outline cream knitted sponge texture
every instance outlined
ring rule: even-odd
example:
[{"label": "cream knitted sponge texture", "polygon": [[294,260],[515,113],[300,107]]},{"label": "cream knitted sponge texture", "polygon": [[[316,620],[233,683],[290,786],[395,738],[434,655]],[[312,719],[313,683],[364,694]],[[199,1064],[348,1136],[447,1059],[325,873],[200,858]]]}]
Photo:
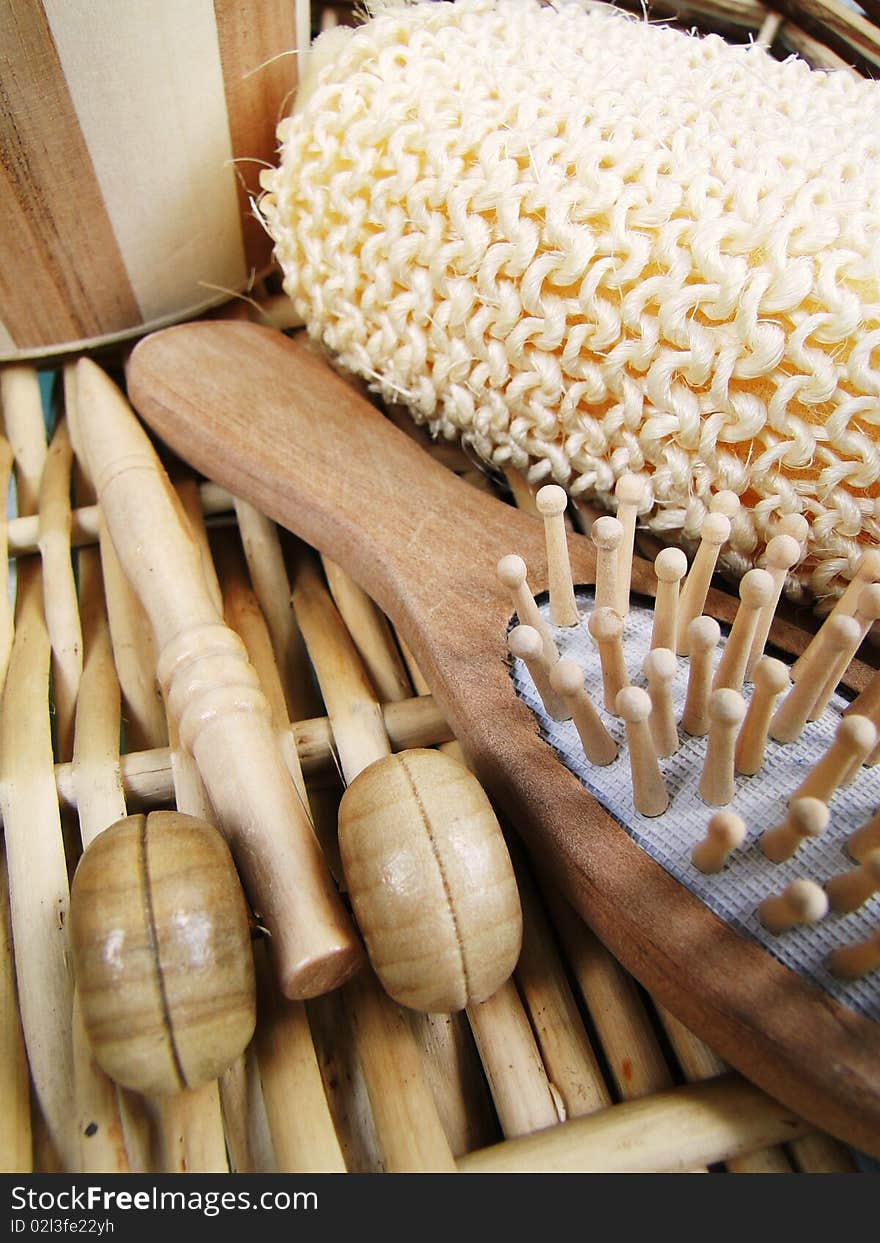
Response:
[{"label": "cream knitted sponge texture", "polygon": [[385,5],[364,27],[315,46],[316,69],[292,117],[281,125],[281,167],[264,174],[262,208],[296,310],[334,356],[443,437],[459,436],[484,459],[610,502],[616,478],[630,470],[651,475],[644,519],[658,533],[696,538],[713,492],[732,488],[744,502],[728,552],[728,567],[740,574],[758,558],[782,514],[803,513],[812,525],[808,556],[788,586],[825,597],[852,575],[859,551],[880,534],[880,86],[844,73],[817,73],[800,61],[776,62],[760,48],[738,48],[571,3],[543,7],[533,0],[463,0],[453,3]]}]

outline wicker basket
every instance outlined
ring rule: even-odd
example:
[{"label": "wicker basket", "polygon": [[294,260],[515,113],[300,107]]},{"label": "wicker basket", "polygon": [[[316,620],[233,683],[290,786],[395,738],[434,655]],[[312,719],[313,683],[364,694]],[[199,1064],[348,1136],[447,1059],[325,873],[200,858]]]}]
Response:
[{"label": "wicker basket", "polygon": [[[155,657],[139,606],[120,574],[71,444],[75,411],[58,420],[47,447],[36,373],[21,364],[2,373],[6,439],[0,441],[5,474],[15,469],[18,509],[3,531],[18,572],[15,617],[0,617],[5,684],[0,730],[4,832],[15,862],[10,904],[5,854],[0,856],[3,934],[0,967],[4,1110],[0,1116],[0,1168],[4,1171],[394,1171],[436,1169],[689,1170],[845,1172],[857,1169],[853,1156],[834,1139],[810,1130],[736,1074],[636,984],[525,859],[510,836],[524,906],[524,951],[514,978],[490,1000],[453,1017],[407,1014],[382,995],[369,975],[315,1002],[281,1000],[266,974],[264,944],[255,943],[259,982],[258,1028],[254,1043],[215,1085],[177,1097],[150,1102],[113,1089],[87,1056],[72,1019],[70,984],[56,946],[67,907],[68,881],[85,840],[115,819],[121,806],[202,811],[204,794],[174,745],[155,683]],[[365,668],[395,746],[456,746],[418,671],[382,614],[335,565],[324,563],[251,508],[178,467],[175,484],[200,538],[230,623],[244,639],[288,744],[293,740],[303,769],[316,828],[332,860],[340,787],[330,727],[308,668],[332,658],[350,669]],[[851,64],[868,74],[880,68],[880,33],[869,18],[837,3],[794,0],[780,13],[756,3],[688,3],[650,12],[742,40],[760,38],[783,56],[795,51],[823,68]],[[494,486],[457,449],[431,447],[449,467],[481,487]],[[308,597],[316,637],[305,644],[287,605],[291,594]],[[349,16],[351,5],[312,6],[315,29]],[[326,617],[339,612],[351,643],[330,652]],[[72,391],[69,371],[56,374],[54,408]],[[528,487],[513,475],[505,481],[519,505],[530,504]],[[40,1042],[25,1052],[18,1003]],[[263,320],[279,311],[270,297],[254,312]]]}]

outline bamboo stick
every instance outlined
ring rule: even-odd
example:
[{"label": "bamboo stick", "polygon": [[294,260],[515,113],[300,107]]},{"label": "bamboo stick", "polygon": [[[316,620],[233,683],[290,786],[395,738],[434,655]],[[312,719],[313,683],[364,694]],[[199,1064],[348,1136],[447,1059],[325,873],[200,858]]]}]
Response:
[{"label": "bamboo stick", "polygon": [[70,494],[73,453],[66,422],[62,417],[57,423],[47,455],[39,493],[40,552],[43,564],[44,612],[52,650],[52,688],[57,759],[66,760],[72,756],[74,711],[82,667],[82,639],[70,547]]},{"label": "bamboo stick", "polygon": [[[687,1082],[699,1082],[715,1078],[726,1073],[730,1068],[701,1040],[667,1010],[655,1002],[655,1008]],[[727,1163],[729,1173],[792,1173],[792,1168],[783,1148],[779,1144],[731,1158]]]},{"label": "bamboo stick", "polygon": [[[397,704],[384,705],[381,709],[383,723],[394,751],[415,747],[430,747],[449,741],[452,733],[431,696],[420,696]],[[126,799],[139,806],[162,805],[173,797],[170,754],[167,745],[121,755],[120,772]],[[327,717],[291,723],[293,739],[304,775],[309,778],[335,773],[332,727]],[[58,796],[66,807],[77,806],[71,763],[55,765],[55,779]]]},{"label": "bamboo stick", "polygon": [[596,1114],[571,1120],[537,1135],[524,1137],[466,1156],[459,1161],[458,1168],[467,1173],[637,1173],[686,1171],[701,1163],[710,1165],[799,1136],[805,1132],[807,1124],[738,1076],[729,1076],[668,1090],[643,1099],[626,1102]]},{"label": "bamboo stick", "polygon": [[363,590],[335,563],[327,557],[321,557],[331,595],[342,619],[353,640],[376,695],[381,703],[398,702],[411,695],[409,679],[402,659],[395,645],[390,623]]},{"label": "bamboo stick", "polygon": [[514,855],[523,914],[523,946],[515,977],[532,1022],[553,1092],[558,1095],[565,1117],[576,1117],[595,1112],[610,1105],[611,1099],[595,1053],[588,1038],[540,901],[523,859]]},{"label": "bamboo stick", "polygon": [[407,1016],[422,1057],[422,1068],[435,1101],[443,1129],[455,1158],[493,1142],[498,1136],[498,1123],[466,1013],[459,1012],[445,1015],[411,1011]]},{"label": "bamboo stick", "polygon": [[28,1067],[17,997],[5,849],[0,843],[0,1099],[4,1103],[0,1113],[0,1169],[5,1173],[29,1173],[32,1167],[32,1135]]},{"label": "bamboo stick", "polygon": [[[0,688],[4,686],[13,639],[13,619],[10,597],[8,531],[8,523],[5,516],[6,510],[5,505],[0,508]],[[13,462],[12,448],[5,436],[0,435],[0,496],[5,498],[8,494],[9,485]]]},{"label": "bamboo stick", "polygon": [[306,1007],[328,1103],[347,1169],[351,1172],[381,1172],[384,1167],[384,1159],[371,1107],[366,1075],[349,1015],[343,989],[310,1001]]},{"label": "bamboo stick", "polygon": [[12,923],[20,1010],[31,1073],[48,1132],[65,1168],[72,1170],[78,1165],[78,1144],[74,1126],[73,1067],[71,1037],[72,985],[68,969],[67,917],[69,900],[67,871],[53,771],[51,735],[48,705],[50,646],[43,615],[39,564],[19,568],[16,632],[0,714],[0,796],[6,841]]},{"label": "bamboo stick", "polygon": [[258,1022],[255,1034],[255,1045],[268,1120],[278,1172],[322,1173],[345,1172],[346,1166],[330,1113],[312,1040],[306,1009],[302,1002],[291,1002],[281,996],[269,974],[264,953],[256,956],[258,972]]},{"label": "bamboo stick", "polygon": [[488,1081],[493,1100],[505,1137],[520,1136],[552,1126],[561,1118],[528,1018],[512,979],[485,1001],[468,1007],[467,1013]]},{"label": "bamboo stick", "polygon": [[288,716],[294,719],[314,713],[314,700],[310,692],[310,679],[304,643],[291,608],[289,582],[276,526],[251,505],[235,497],[234,504],[241,538],[253,588],[268,627],[288,706]]},{"label": "bamboo stick", "polygon": [[344,988],[346,1007],[356,1038],[374,1120],[387,1172],[452,1172],[455,1168],[455,1162],[440,1121],[432,1094],[423,1074],[420,1055],[404,1012],[384,995],[371,971],[366,968]]},{"label": "bamboo stick", "polygon": [[[77,807],[82,844],[85,849],[100,832],[127,814],[119,772],[120,691],[113,666],[108,626],[104,611],[99,556],[92,548],[80,555],[79,571],[84,660],[76,707],[72,770],[77,793]],[[74,1000],[74,1061],[78,1132],[81,1151],[81,1169],[88,1173],[127,1172],[130,1167],[117,1088],[96,1064],[90,1050],[76,996]]]}]

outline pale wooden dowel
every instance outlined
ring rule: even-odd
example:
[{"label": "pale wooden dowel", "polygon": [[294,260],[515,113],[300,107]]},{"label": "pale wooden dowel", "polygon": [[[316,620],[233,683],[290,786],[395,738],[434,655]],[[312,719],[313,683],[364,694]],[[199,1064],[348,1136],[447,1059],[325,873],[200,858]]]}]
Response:
[{"label": "pale wooden dowel", "polygon": [[344,988],[346,1006],[355,1035],[377,1133],[382,1149],[385,1169],[389,1172],[450,1172],[455,1169],[455,1162],[441,1123],[433,1097],[423,1075],[419,1052],[404,1012],[384,995],[371,971],[364,970]]},{"label": "pale wooden dowel", "polygon": [[374,761],[391,753],[390,743],[385,729],[381,711],[349,635],[319,576],[313,561],[304,559],[298,567],[292,598],[297,621],[313,663],[331,725],[344,780],[347,786]]},{"label": "pale wooden dowel", "polygon": [[549,665],[555,664],[560,656],[554,639],[540,611],[528,585],[526,564],[521,557],[511,554],[500,559],[496,568],[496,574],[500,582],[510,592],[512,604],[520,623],[534,628],[541,636],[544,647],[545,662]]},{"label": "pale wooden dowel", "polygon": [[[39,550],[39,518],[37,514],[18,516],[9,520],[7,526],[8,553],[13,557],[27,556]],[[98,505],[81,503],[71,511],[71,548],[79,548],[93,545],[98,542],[99,524],[99,510]],[[204,482],[199,485],[199,494],[203,513],[213,518],[231,514],[233,510],[233,498],[226,490],[211,482]]]},{"label": "pale wooden dowel", "polygon": [[329,557],[323,556],[321,560],[332,598],[354,642],[380,703],[398,702],[411,695],[411,687],[405,666],[394,642],[389,622],[365,592]]},{"label": "pale wooden dowel", "polygon": [[811,797],[799,797],[791,800],[784,820],[766,830],[759,839],[759,846],[766,857],[776,864],[792,857],[803,842],[824,832],[829,822],[830,814],[827,804],[819,799]]},{"label": "pale wooden dowel", "polygon": [[721,811],[712,816],[708,822],[706,836],[694,848],[691,855],[691,862],[697,869],[705,874],[714,874],[722,870],[732,852],[742,846],[746,836],[746,826],[742,818],[734,813]]},{"label": "pale wooden dowel", "polygon": [[502,474],[517,508],[531,514],[536,517],[541,517],[535,499],[535,490],[522,473],[511,467],[507,466],[502,468]]},{"label": "pale wooden dowel", "polygon": [[120,1112],[116,1085],[103,1073],[94,1060],[82,1019],[78,994],[75,990],[72,1019],[72,1039],[74,1070],[74,1084],[77,1110],[76,1127],[80,1139],[82,1155],[78,1171],[91,1174],[108,1173],[115,1174],[128,1173],[130,1168]]},{"label": "pale wooden dowel", "polygon": [[271,931],[273,955],[284,992],[301,997],[336,986],[360,963],[360,948],[277,749],[266,703],[240,641],[220,620],[205,586],[197,551],[153,449],[118,390],[95,365],[83,359],[78,365],[79,431],[94,483],[125,569],[142,594],[160,651],[158,673],[186,749],[192,751],[212,801],[219,826],[224,830],[253,901]]},{"label": "pale wooden dowel", "polygon": [[[80,834],[84,849],[105,829],[127,814],[119,770],[120,695],[113,662],[103,597],[99,555],[95,548],[82,551],[78,564],[84,653],[84,662],[76,707],[73,764]],[[118,1090],[93,1059],[75,996],[73,1026],[74,1080],[82,1171],[90,1173],[121,1173],[130,1170]],[[139,1102],[132,1101],[131,1109],[141,1115],[140,1126],[146,1125],[147,1117]]]},{"label": "pale wooden dowel", "polygon": [[[8,524],[5,517],[5,506],[0,506],[0,688],[4,685],[13,639],[13,617],[10,599],[8,532]],[[13,461],[12,450],[5,436],[0,435],[0,496],[7,497]]]},{"label": "pale wooden dowel", "polygon": [[277,526],[248,502],[235,498],[234,503],[238,526],[253,589],[266,621],[287,701],[289,716],[294,719],[315,714],[315,703],[311,688],[311,678],[305,646],[291,607],[289,582]]},{"label": "pale wooden dowel", "polygon": [[589,1117],[575,1119],[532,1137],[525,1137],[470,1154],[458,1162],[461,1172],[484,1173],[619,1173],[688,1171],[699,1163],[713,1164],[796,1137],[809,1129],[805,1122],[738,1076],[726,1076],[705,1082],[678,1087],[643,1100],[626,1102]]},{"label": "pale wooden dowel", "polygon": [[712,687],[712,667],[713,653],[720,640],[720,627],[716,619],[706,616],[700,616],[692,620],[688,626],[687,644],[690,655],[687,691],[681,723],[682,729],[691,736],[701,737],[708,733],[709,727],[708,705]]},{"label": "pale wooden dowel", "polygon": [[366,1078],[358,1046],[345,1001],[345,989],[305,1003],[322,1074],[326,1096],[347,1168],[350,1172],[377,1172],[384,1170],[384,1159],[372,1112]]},{"label": "pale wooden dowel", "polygon": [[849,837],[846,844],[847,853],[856,861],[861,862],[869,852],[880,847],[880,809],[878,809],[872,817]]},{"label": "pale wooden dowel", "polygon": [[651,642],[651,648],[665,648],[676,652],[678,631],[679,591],[681,580],[687,572],[687,558],[681,549],[669,548],[660,552],[654,562],[654,569],[657,580],[657,586]]},{"label": "pale wooden dowel", "polygon": [[588,630],[599,651],[604,693],[604,706],[607,711],[615,713],[618,694],[629,685],[629,678],[625,664],[623,645],[623,621],[612,608],[595,609],[589,617]]},{"label": "pale wooden dowel", "polygon": [[828,897],[818,884],[807,879],[798,879],[790,883],[782,893],[769,896],[761,902],[758,908],[758,917],[765,928],[774,935],[781,934],[797,926],[815,923],[824,918],[828,910]]},{"label": "pale wooden dowel", "polygon": [[853,980],[880,969],[880,927],[866,939],[840,947],[829,955],[828,966],[831,972],[842,979]]},{"label": "pale wooden dowel", "polygon": [[43,613],[39,564],[20,565],[18,575],[15,636],[0,714],[0,795],[6,843],[15,959],[20,1011],[34,1089],[53,1144],[67,1170],[77,1169],[80,1147],[76,1133],[71,1032],[72,1002],[67,925],[69,899],[67,869],[54,778],[48,701],[50,649]]},{"label": "pale wooden dowel", "polygon": [[82,667],[82,640],[70,548],[70,495],[72,450],[65,420],[61,419],[57,424],[46,459],[39,495],[40,550],[43,566],[44,611],[52,650],[52,692],[54,711],[56,755],[60,760],[69,760],[72,754],[74,709]]},{"label": "pale wooden dowel", "polygon": [[536,506],[543,517],[547,554],[551,620],[555,625],[566,627],[578,625],[579,616],[572,581],[563,514],[567,506],[567,497],[563,489],[556,485],[546,485],[539,490],[536,497]]},{"label": "pale wooden dowel", "polygon": [[[269,705],[271,719],[285,763],[299,797],[305,806],[308,801],[303,772],[287,711],[287,703],[280,669],[276,663],[270,633],[260,606],[246,579],[246,571],[231,539],[221,537],[215,541],[217,567],[221,582],[224,617],[227,623],[241,638]],[[325,843],[324,854],[329,858]]]},{"label": "pale wooden dowel", "polygon": [[123,696],[126,749],[140,750],[167,745],[168,738],[165,712],[156,676],[157,653],[150,626],[142,606],[125,575],[102,515],[99,538],[111,637],[115,663]]},{"label": "pale wooden dowel", "polygon": [[[451,737],[450,729],[431,696],[418,697],[382,707],[382,718],[394,751],[410,748],[434,746],[446,743]],[[120,765],[123,788],[127,799],[139,805],[151,806],[165,804],[174,796],[168,747],[122,755]],[[304,776],[309,777],[336,773],[332,729],[328,718],[322,717],[290,724]],[[69,763],[55,766],[55,775],[58,797],[66,807],[76,808],[77,796],[74,787],[72,768]]]},{"label": "pale wooden dowel", "polygon": [[[253,1122],[254,1110],[251,1090],[255,1085],[259,1091],[259,1074],[250,1071],[246,1054],[241,1054],[221,1075],[218,1082],[223,1126],[231,1173],[248,1174],[263,1172],[257,1155]],[[264,1105],[260,1090],[260,1106]],[[271,1163],[274,1172],[274,1159]]]},{"label": "pale wooden dowel", "polygon": [[206,1173],[226,1173],[228,1168],[222,1131],[218,1088],[215,1080],[194,1091],[184,1091],[164,1097],[153,1098],[149,1103],[155,1118],[158,1137],[155,1161],[157,1172],[169,1174],[184,1173],[190,1170]]},{"label": "pale wooden dowel", "polygon": [[700,797],[709,805],[723,806],[730,802],[735,792],[734,757],[736,737],[746,712],[745,703],[740,693],[727,687],[712,691],[708,706],[709,724],[708,743],[699,788]]},{"label": "pale wooden dowel", "polygon": [[565,698],[554,690],[549,676],[556,665],[548,666],[545,659],[545,649],[538,631],[529,626],[520,625],[513,628],[508,635],[508,648],[511,655],[516,659],[522,660],[526,667],[546,712],[555,720],[560,722],[570,719],[571,710]]},{"label": "pale wooden dowel", "polygon": [[839,914],[847,914],[857,909],[872,897],[880,888],[880,848],[867,853],[856,867],[831,877],[824,886],[832,909]]},{"label": "pale wooden dowel", "polygon": [[799,542],[791,536],[782,534],[773,537],[768,543],[763,560],[763,567],[770,575],[773,585],[772,595],[761,610],[752,640],[746,668],[746,677],[751,679],[754,668],[763,654],[775,614],[785,583],[787,574],[801,560],[801,547]]},{"label": "pale wooden dowel", "polygon": [[713,681],[713,691],[724,688],[741,691],[753,638],[762,611],[773,599],[774,585],[771,576],[764,570],[754,569],[747,572],[741,580],[739,588],[740,602]]},{"label": "pale wooden dowel", "polygon": [[763,19],[754,43],[769,50],[772,46],[785,20],[781,14],[770,10]]},{"label": "pale wooden dowel", "polygon": [[258,971],[258,1021],[255,1033],[255,1046],[259,1064],[264,1099],[278,1173],[321,1173],[344,1172],[346,1166],[329,1110],[315,1053],[305,1006],[300,1002],[289,1001],[279,995],[268,970],[264,955],[255,954]]},{"label": "pale wooden dowel", "polygon": [[671,756],[677,751],[679,743],[672,694],[672,689],[678,670],[678,662],[673,649],[658,647],[648,652],[643,663],[643,671],[648,683],[648,689],[651,701],[649,724],[656,754],[660,758]]},{"label": "pale wooden dowel", "polygon": [[20,1019],[15,977],[15,967],[10,916],[5,848],[0,844],[0,1100],[4,1101],[0,1114],[0,1170],[10,1174],[32,1172],[32,1138],[28,1067]]},{"label": "pale wooden dowel", "polygon": [[616,701],[616,713],[625,721],[633,790],[633,804],[640,814],[650,817],[661,815],[668,807],[669,797],[660,770],[648,720],[651,713],[651,701],[649,695],[639,687],[626,687],[618,693]]},{"label": "pale wooden dowel", "polygon": [[761,769],[765,757],[767,736],[772,715],[778,699],[790,686],[789,668],[785,663],[774,658],[762,656],[753,669],[754,690],[741,728],[736,741],[735,754],[735,769],[737,773],[752,776]]},{"label": "pale wooden dowel", "polygon": [[710,513],[704,520],[701,530],[701,541],[681,591],[678,615],[678,655],[687,655],[689,650],[688,628],[691,621],[702,614],[711,579],[722,547],[729,537],[731,528],[730,521],[724,514]]},{"label": "pale wooden dowel", "polygon": [[28,364],[15,364],[0,369],[0,403],[2,403],[5,434],[14,456],[18,514],[25,516],[37,515],[39,506],[39,490],[47,452],[42,400],[36,369]]},{"label": "pale wooden dowel", "polygon": [[809,796],[828,802],[854,766],[860,764],[877,743],[877,729],[868,719],[856,715],[842,718],[836,730],[834,739],[825,752],[790,796],[792,800]]},{"label": "pale wooden dowel", "polygon": [[617,590],[612,606],[624,618],[629,611],[632,564],[638,512],[643,506],[648,486],[647,477],[629,472],[619,478],[615,486],[615,497],[617,504],[616,516],[621,525],[622,533],[617,559]]},{"label": "pale wooden dowel", "polygon": [[847,667],[874,623],[880,618],[880,584],[874,584],[863,589],[859,596],[853,618],[858,628],[851,641],[836,656],[828,670],[815,668],[820,687],[808,719],[815,720],[822,716]]},{"label": "pale wooden dowel", "polygon": [[516,981],[529,1013],[553,1093],[558,1097],[565,1117],[576,1117],[595,1112],[610,1105],[611,1099],[595,1054],[586,1032],[568,981],[568,975],[524,860],[520,856],[517,874],[523,910],[523,946],[516,972]]},{"label": "pale wooden dowel", "polygon": [[549,679],[551,689],[562,699],[578,733],[585,755],[590,762],[599,765],[609,764],[616,758],[618,751],[617,746],[586,692],[583,671],[575,661],[560,660],[551,669]]},{"label": "pale wooden dowel", "polygon": [[[655,1008],[687,1082],[694,1082],[712,1079],[727,1072],[729,1068],[710,1048],[669,1012],[655,1002]],[[729,1173],[792,1173],[792,1167],[781,1145],[773,1145],[736,1157],[729,1158],[725,1164]]]},{"label": "pale wooden dowel", "polygon": [[506,1137],[524,1135],[556,1124],[560,1119],[534,1035],[513,981],[509,981],[482,1004],[468,1006],[468,1016],[502,1130]]},{"label": "pale wooden dowel", "polygon": [[[816,700],[818,688],[815,677],[802,675],[782,701],[771,720],[769,734],[774,740],[784,743],[796,741],[800,737]],[[850,615],[842,615],[828,621],[820,632],[821,642],[814,650],[813,660],[817,669],[826,669],[833,663],[840,652],[857,640],[859,626]]]},{"label": "pale wooden dowel", "polygon": [[672,1074],[664,1058],[647,1012],[633,980],[557,892],[544,888],[554,924],[564,947],[566,958],[588,1011],[619,1096],[625,1101],[664,1091],[673,1085]]},{"label": "pale wooden dowel", "polygon": [[489,1143],[497,1136],[498,1124],[466,1012],[444,1015],[410,1011],[407,1016],[422,1057],[422,1070],[433,1096],[442,1125],[453,1155],[457,1157]]},{"label": "pale wooden dowel", "polygon": [[596,550],[595,597],[595,609],[611,608],[621,616],[625,615],[620,612],[620,585],[619,552],[624,533],[622,525],[616,518],[606,515],[594,521],[591,529],[590,536]]},{"label": "pale wooden dowel", "polygon": [[792,668],[792,679],[797,683],[802,673],[811,662],[816,654],[821,642],[821,635],[832,619],[842,616],[852,616],[855,612],[862,589],[880,579],[880,549],[868,549],[861,556],[853,576],[844,592],[820,629],[805,649]]}]

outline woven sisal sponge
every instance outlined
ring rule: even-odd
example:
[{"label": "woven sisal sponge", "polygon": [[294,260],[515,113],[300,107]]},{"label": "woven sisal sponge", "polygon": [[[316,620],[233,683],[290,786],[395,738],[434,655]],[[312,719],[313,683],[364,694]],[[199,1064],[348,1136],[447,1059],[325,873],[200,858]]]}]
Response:
[{"label": "woven sisal sponge", "polygon": [[571,2],[544,8],[531,0],[460,0],[456,3],[385,5],[363,28],[319,39],[295,114],[280,127],[281,167],[264,174],[263,213],[291,296],[310,330],[338,360],[443,437],[459,437],[485,459],[609,502],[617,476],[645,471],[653,483],[643,520],[664,537],[697,537],[712,492],[732,488],[744,503],[728,553],[728,568],[739,574],[756,561],[782,514],[803,513],[811,525],[810,550],[788,586],[823,598],[851,576],[860,550],[880,535],[880,86],[844,73],[822,73],[794,60],[779,64],[758,48],[733,48],[717,37],[698,38]]}]

